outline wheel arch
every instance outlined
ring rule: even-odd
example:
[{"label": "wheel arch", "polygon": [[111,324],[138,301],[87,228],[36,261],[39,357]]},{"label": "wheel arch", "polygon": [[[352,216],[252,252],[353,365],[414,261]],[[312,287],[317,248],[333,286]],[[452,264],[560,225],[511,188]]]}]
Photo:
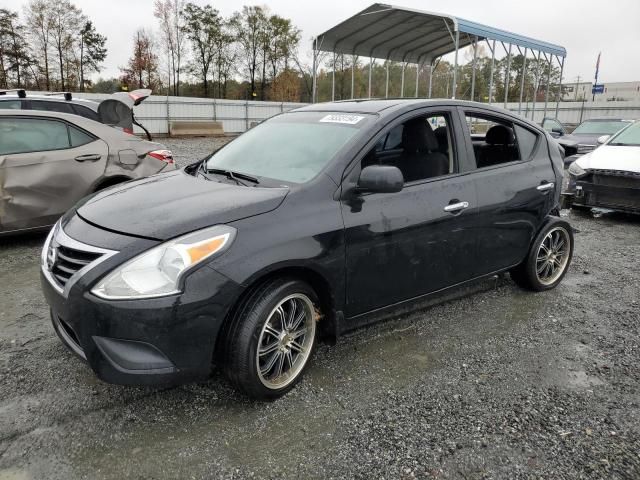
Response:
[{"label": "wheel arch", "polygon": [[[221,335],[218,335],[217,343],[223,342],[230,323],[235,313],[253,292],[264,284],[277,278],[290,278],[307,282],[317,295],[322,316],[318,323],[318,327],[321,337],[333,342],[337,337],[339,330],[339,320],[341,316],[341,312],[336,311],[336,299],[328,279],[316,269],[308,266],[290,265],[282,265],[262,271],[252,276],[246,283],[246,287],[230,308],[220,329]],[[218,344],[215,351],[219,352],[222,350]]]}]

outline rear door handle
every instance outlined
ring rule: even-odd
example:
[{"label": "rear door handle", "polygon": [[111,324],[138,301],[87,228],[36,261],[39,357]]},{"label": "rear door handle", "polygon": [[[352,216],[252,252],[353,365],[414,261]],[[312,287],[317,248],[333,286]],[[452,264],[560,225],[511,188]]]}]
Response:
[{"label": "rear door handle", "polygon": [[75,157],[75,160],[79,162],[92,161],[97,161],[101,159],[103,155],[97,154],[84,154],[86,155],[82,155]]},{"label": "rear door handle", "polygon": [[465,201],[461,202],[447,205],[444,207],[444,211],[447,212],[456,212],[462,210],[463,210],[469,207],[469,203]]},{"label": "rear door handle", "polygon": [[544,193],[554,188],[555,184],[552,182],[546,182],[536,187],[537,190]]}]

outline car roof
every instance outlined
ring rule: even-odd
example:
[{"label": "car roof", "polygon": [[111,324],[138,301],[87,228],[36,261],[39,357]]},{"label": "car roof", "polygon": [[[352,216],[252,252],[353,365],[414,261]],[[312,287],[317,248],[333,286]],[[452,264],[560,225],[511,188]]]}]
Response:
[{"label": "car roof", "polygon": [[381,117],[394,116],[420,108],[453,106],[483,110],[488,114],[506,115],[541,130],[540,126],[508,110],[483,103],[469,101],[450,99],[397,98],[389,99],[370,99],[350,100],[320,103],[312,104],[295,109],[290,112],[335,112],[376,114]]},{"label": "car roof", "polygon": [[71,103],[84,105],[97,111],[99,103],[94,101],[85,99],[77,98],[73,98],[70,100],[66,100],[63,96],[51,95],[29,95],[23,98],[19,97],[16,93],[7,93],[3,95],[0,95],[0,101],[13,100],[30,100],[34,99],[39,100],[44,100],[58,102]]}]

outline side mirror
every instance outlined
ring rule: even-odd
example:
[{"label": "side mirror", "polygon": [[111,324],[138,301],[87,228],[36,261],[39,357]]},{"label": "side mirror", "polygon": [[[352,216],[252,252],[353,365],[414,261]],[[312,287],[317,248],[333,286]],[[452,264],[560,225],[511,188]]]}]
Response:
[{"label": "side mirror", "polygon": [[564,135],[564,133],[563,129],[558,127],[553,127],[555,128],[552,128],[551,132],[560,136]]},{"label": "side mirror", "polygon": [[601,145],[607,142],[611,136],[609,135],[603,135],[599,137],[598,136],[597,142],[600,146]]},{"label": "side mirror", "polygon": [[360,192],[383,193],[394,193],[402,190],[404,183],[404,179],[402,173],[398,168],[394,166],[373,165],[364,168],[361,172],[358,182],[357,188]]}]

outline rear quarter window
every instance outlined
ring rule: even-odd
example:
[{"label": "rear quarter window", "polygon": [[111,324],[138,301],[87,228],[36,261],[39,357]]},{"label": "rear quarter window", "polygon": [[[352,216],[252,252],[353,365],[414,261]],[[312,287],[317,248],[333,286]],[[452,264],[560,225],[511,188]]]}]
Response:
[{"label": "rear quarter window", "polygon": [[529,160],[532,156],[535,150],[539,135],[531,131],[516,124],[514,127],[515,134],[517,139],[517,143],[520,151],[520,156],[522,160]]},{"label": "rear quarter window", "polygon": [[99,118],[97,113],[89,108],[84,106],[80,105],[73,104],[72,107],[74,111],[76,114],[81,116],[95,121],[99,121]]},{"label": "rear quarter window", "polygon": [[73,126],[69,125],[69,136],[71,147],[77,147],[93,142],[96,138],[88,133]]}]

